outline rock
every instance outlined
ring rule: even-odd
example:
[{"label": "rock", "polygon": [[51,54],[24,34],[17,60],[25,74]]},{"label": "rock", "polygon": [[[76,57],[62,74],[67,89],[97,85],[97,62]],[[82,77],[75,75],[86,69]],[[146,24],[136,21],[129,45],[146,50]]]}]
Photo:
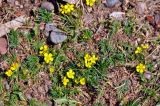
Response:
[{"label": "rock", "polygon": [[112,17],[118,20],[120,20],[124,19],[124,17],[125,13],[123,12],[113,12],[109,15],[111,19]]},{"label": "rock", "polygon": [[42,8],[43,8],[49,11],[53,11],[54,9],[54,7],[52,3],[45,1],[46,2],[42,2],[41,7]]},{"label": "rock", "polygon": [[119,0],[106,0],[106,6],[110,8],[114,6],[120,2]]},{"label": "rock", "polygon": [[0,102],[0,106],[4,106],[4,103],[1,99]]},{"label": "rock", "polygon": [[155,16],[155,20],[156,28],[160,28],[160,14],[156,14]]},{"label": "rock", "polygon": [[147,79],[151,79],[151,75],[152,73],[148,71],[147,70],[144,74],[145,78]]},{"label": "rock", "polygon": [[8,46],[7,39],[5,38],[0,38],[0,54],[2,55],[7,53]]},{"label": "rock", "polygon": [[147,11],[147,7],[145,2],[138,2],[137,4],[137,8],[136,9],[138,14],[142,15],[143,14]]},{"label": "rock", "polygon": [[0,0],[0,8],[2,5],[2,0]]},{"label": "rock", "polygon": [[7,90],[11,89],[10,88],[10,87],[7,81],[4,82],[5,88]]},{"label": "rock", "polygon": [[64,33],[60,32],[53,32],[55,31],[51,32],[50,37],[51,42],[55,44],[62,43],[65,39],[66,41],[67,37]]},{"label": "rock", "polygon": [[75,4],[80,0],[62,0],[70,4]]},{"label": "rock", "polygon": [[66,34],[65,34],[53,24],[52,23],[48,23],[47,25],[46,23],[45,30],[45,34],[48,38],[49,36],[50,41],[55,44],[61,43],[62,42],[67,39],[67,38]]},{"label": "rock", "polygon": [[57,28],[56,28],[54,24],[50,23],[49,23],[45,25],[45,34],[48,38],[50,32],[54,31],[57,32],[61,32],[61,30],[60,30]]}]

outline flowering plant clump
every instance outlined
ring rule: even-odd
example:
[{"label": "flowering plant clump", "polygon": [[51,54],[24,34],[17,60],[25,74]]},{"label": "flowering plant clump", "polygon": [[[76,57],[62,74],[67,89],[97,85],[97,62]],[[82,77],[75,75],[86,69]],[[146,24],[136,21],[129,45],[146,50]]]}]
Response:
[{"label": "flowering plant clump", "polygon": [[136,71],[140,73],[144,73],[146,70],[146,66],[143,64],[141,63],[136,66]]},{"label": "flowering plant clump", "polygon": [[67,4],[65,5],[61,5],[60,7],[60,11],[62,14],[66,14],[71,13],[74,9],[74,5],[72,4]]},{"label": "flowering plant clump", "polygon": [[13,73],[13,71],[17,70],[19,66],[19,64],[17,63],[12,63],[10,69],[8,69],[5,73],[9,78]]},{"label": "flowering plant clump", "polygon": [[67,77],[71,79],[74,79],[75,72],[71,69],[69,69],[69,71],[67,73]]},{"label": "flowering plant clump", "polygon": [[80,80],[80,84],[83,85],[85,85],[86,81],[86,79],[85,78],[81,78]]},{"label": "flowering plant clump", "polygon": [[44,56],[44,61],[47,63],[49,63],[53,61],[53,55],[50,53],[45,53]]},{"label": "flowering plant clump", "polygon": [[47,45],[42,46],[40,47],[40,51],[39,52],[40,56],[44,56],[44,61],[47,63],[49,63],[53,61],[53,55],[52,54],[48,52],[48,48],[49,49]]},{"label": "flowering plant clump", "polygon": [[48,46],[46,45],[42,46],[40,48],[39,54],[42,56],[46,53],[48,52]]},{"label": "flowering plant clump", "polygon": [[97,0],[86,0],[86,5],[87,5],[92,7],[96,1]]},{"label": "flowering plant clump", "polygon": [[64,86],[66,86],[68,84],[69,80],[69,78],[68,80],[65,76],[62,81]]},{"label": "flowering plant clump", "polygon": [[6,71],[5,73],[9,78],[13,73],[10,69]]},{"label": "flowering plant clump", "polygon": [[98,57],[97,57],[93,54],[92,56],[87,53],[88,54],[85,54],[84,58],[85,62],[85,66],[88,68],[90,68],[95,64],[96,64],[97,59],[98,61]]},{"label": "flowering plant clump", "polygon": [[66,86],[67,86],[67,85],[69,81],[73,81],[75,84],[79,84],[84,85],[86,84],[86,80],[87,79],[83,78],[78,79],[80,78],[75,78],[75,72],[71,69],[69,69],[66,74],[66,75],[62,80],[63,85]]},{"label": "flowering plant clump", "polygon": [[144,50],[149,48],[149,45],[147,44],[141,44],[141,46],[139,46],[136,48],[135,53],[136,54],[142,53]]},{"label": "flowering plant clump", "polygon": [[50,74],[51,73],[54,73],[54,67],[52,65],[49,69]]}]

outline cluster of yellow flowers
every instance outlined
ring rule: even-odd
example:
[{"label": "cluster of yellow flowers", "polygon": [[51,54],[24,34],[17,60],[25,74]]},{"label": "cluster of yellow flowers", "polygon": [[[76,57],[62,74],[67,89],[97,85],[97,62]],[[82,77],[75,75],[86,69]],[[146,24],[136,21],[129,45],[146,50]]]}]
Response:
[{"label": "cluster of yellow flowers", "polygon": [[45,45],[40,47],[40,51],[39,52],[40,56],[44,56],[44,61],[47,63],[49,63],[53,61],[53,55],[50,53],[48,53],[48,47],[49,46]]},{"label": "cluster of yellow flowers", "polygon": [[85,66],[88,68],[90,68],[95,64],[96,64],[97,59],[98,61],[98,57],[97,57],[93,54],[92,56],[87,53],[88,54],[85,54],[84,58],[85,62]]},{"label": "cluster of yellow flowers", "polygon": [[66,14],[71,13],[74,9],[74,5],[72,4],[67,4],[65,5],[61,5],[60,7],[60,11],[62,14]]},{"label": "cluster of yellow flowers", "polygon": [[[66,73],[66,75],[63,79],[62,81],[64,86],[66,86],[68,84],[69,80],[70,79],[74,79],[75,77],[75,73],[72,69],[68,69],[70,70]],[[75,79],[75,83],[77,84],[80,83],[81,85],[85,85],[86,81],[85,78],[81,78],[78,82],[78,79]],[[67,76],[67,77],[66,78],[66,76]]]},{"label": "cluster of yellow flowers", "polygon": [[9,78],[13,73],[13,71],[17,70],[19,66],[19,64],[17,63],[13,63],[10,68],[11,69],[8,69],[5,73]]},{"label": "cluster of yellow flowers", "polygon": [[141,63],[136,66],[136,71],[142,74],[143,73],[146,71],[146,66],[143,64]]},{"label": "cluster of yellow flowers", "polygon": [[87,5],[92,7],[96,1],[97,0],[86,0],[86,5]]},{"label": "cluster of yellow flowers", "polygon": [[141,53],[145,50],[149,48],[149,45],[147,44],[141,44],[141,46],[138,46],[135,51],[135,54],[137,54]]}]

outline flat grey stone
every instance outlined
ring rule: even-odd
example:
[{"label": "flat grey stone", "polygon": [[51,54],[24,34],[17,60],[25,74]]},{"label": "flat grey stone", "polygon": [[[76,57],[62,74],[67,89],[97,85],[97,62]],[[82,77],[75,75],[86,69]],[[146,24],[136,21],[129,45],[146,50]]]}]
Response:
[{"label": "flat grey stone", "polygon": [[54,31],[55,32],[63,32],[57,28],[53,23],[47,23],[45,26],[45,30],[44,30],[46,37],[48,37],[50,33],[50,32]]},{"label": "flat grey stone", "polygon": [[45,1],[43,3],[42,1],[41,8],[43,8],[49,11],[53,11],[54,9],[54,7],[52,3]]},{"label": "flat grey stone", "polygon": [[58,32],[52,31],[50,35],[50,39],[52,43],[56,44],[61,43],[65,40],[67,39],[67,37],[64,33],[60,32]]},{"label": "flat grey stone", "polygon": [[106,0],[106,6],[110,8],[114,6],[120,2],[119,0]]},{"label": "flat grey stone", "polygon": [[62,0],[70,4],[76,4],[78,1],[79,0]]}]

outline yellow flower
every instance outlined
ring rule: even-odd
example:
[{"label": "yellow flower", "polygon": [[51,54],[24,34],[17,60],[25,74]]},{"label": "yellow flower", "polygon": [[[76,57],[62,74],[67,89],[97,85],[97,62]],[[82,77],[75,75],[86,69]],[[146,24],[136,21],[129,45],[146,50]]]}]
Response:
[{"label": "yellow flower", "polygon": [[49,63],[53,61],[53,55],[50,53],[45,53],[44,56],[44,61],[47,63]]},{"label": "yellow flower", "polygon": [[141,47],[144,49],[148,49],[149,47],[149,45],[147,44],[141,44]]},{"label": "yellow flower", "polygon": [[146,66],[144,64],[140,63],[140,64],[136,66],[136,71],[140,73],[142,73],[146,71]]},{"label": "yellow flower", "polygon": [[96,1],[97,0],[86,0],[86,5],[87,5],[92,7]]},{"label": "yellow flower", "polygon": [[135,51],[135,55],[136,54],[142,53],[143,49],[141,47],[137,47]]},{"label": "yellow flower", "polygon": [[86,79],[85,78],[81,78],[80,80],[80,84],[83,85],[85,85],[86,81]]},{"label": "yellow flower", "polygon": [[79,84],[79,82],[77,78],[75,81],[76,84]]},{"label": "yellow flower", "polygon": [[73,79],[74,79],[75,72],[71,69],[69,69],[69,71],[67,73],[67,77]]},{"label": "yellow flower", "polygon": [[65,76],[62,81],[64,86],[66,86],[69,81],[69,78],[68,80]]},{"label": "yellow flower", "polygon": [[9,77],[14,73],[10,70],[8,70],[4,73]]},{"label": "yellow flower", "polygon": [[96,65],[96,62],[98,59],[99,58],[94,55],[92,55],[92,56],[87,53],[84,57],[85,61],[85,65],[87,68],[91,68],[95,63]]},{"label": "yellow flower", "polygon": [[42,46],[40,48],[39,54],[42,56],[46,53],[48,52],[48,46],[46,45]]},{"label": "yellow flower", "polygon": [[72,4],[67,4],[65,5],[61,5],[60,7],[60,11],[62,14],[66,14],[71,13],[74,9],[74,5]]},{"label": "yellow flower", "polygon": [[10,68],[13,72],[15,70],[18,69],[19,66],[18,63],[13,63]]},{"label": "yellow flower", "polygon": [[54,71],[54,67],[52,65],[49,69],[50,73],[53,73]]}]

